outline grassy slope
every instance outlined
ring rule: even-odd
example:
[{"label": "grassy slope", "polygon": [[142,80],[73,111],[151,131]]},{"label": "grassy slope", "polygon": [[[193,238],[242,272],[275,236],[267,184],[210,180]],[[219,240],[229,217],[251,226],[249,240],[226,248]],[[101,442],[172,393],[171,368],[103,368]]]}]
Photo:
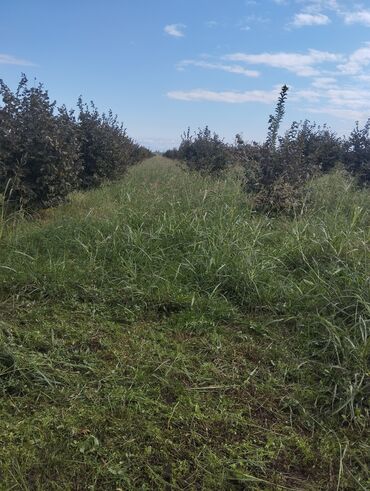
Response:
[{"label": "grassy slope", "polygon": [[165,159],[154,158],[135,168],[120,182],[93,192],[75,194],[70,204],[44,213],[41,219],[6,226],[0,244],[0,476],[0,489],[80,490],[151,489],[366,489],[366,446],[368,326],[367,239],[369,194],[352,190],[340,176],[325,177],[312,188],[312,203],[303,215],[295,219],[267,218],[252,213],[237,181],[230,178],[219,182],[187,174]]}]

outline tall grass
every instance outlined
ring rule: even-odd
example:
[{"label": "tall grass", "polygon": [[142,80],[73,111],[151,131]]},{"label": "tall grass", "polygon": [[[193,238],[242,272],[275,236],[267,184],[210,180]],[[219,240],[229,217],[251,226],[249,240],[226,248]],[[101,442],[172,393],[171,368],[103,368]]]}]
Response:
[{"label": "tall grass", "polygon": [[[239,376],[249,383],[265,364],[267,380],[257,378],[262,385],[273,379],[271,389],[278,399],[276,410],[286,412],[293,427],[315,432],[323,429],[330,459],[341,449],[335,461],[335,477],[327,477],[327,490],[352,482],[364,486],[363,451],[353,447],[354,438],[363,439],[367,428],[369,387],[367,361],[369,350],[369,191],[359,191],[347,176],[338,171],[309,183],[304,208],[294,217],[270,217],[254,212],[236,176],[214,179],[188,173],[165,159],[154,158],[130,170],[124,180],[88,193],[74,193],[69,204],[43,212],[38,219],[21,222],[2,233],[0,252],[0,298],[5,320],[18,326],[15,338],[4,335],[3,352],[13,379],[6,377],[3,387],[18,392],[24,385],[52,387],[64,386],[66,374],[39,356],[27,357],[23,349],[20,318],[37,325],[37,318],[73,313],[72,330],[84,338],[83,323],[78,327],[79,316],[125,325],[150,325],[164,322],[178,333],[214,333],[215,326],[227,326],[238,338],[231,342],[236,356],[238,344],[252,342],[266,346],[266,358],[257,359],[254,370]],[[252,469],[239,461],[234,467],[237,482],[252,482],[250,489],[270,489],[273,471]],[[230,363],[236,371],[242,360],[211,359],[220,371]],[[70,360],[72,371],[90,370],[84,363],[77,369]],[[191,377],[185,360],[181,377]],[[213,387],[212,375],[203,385]],[[207,345],[200,352],[208,360]],[[232,468],[224,460],[219,469]],[[186,487],[179,477],[176,486]],[[46,343],[41,333],[37,343]],[[275,353],[284,353],[285,362]],[[18,363],[17,373],[10,367]],[[208,455],[208,470],[213,469]],[[287,484],[280,473],[280,483]],[[89,443],[95,452],[93,438]]]}]

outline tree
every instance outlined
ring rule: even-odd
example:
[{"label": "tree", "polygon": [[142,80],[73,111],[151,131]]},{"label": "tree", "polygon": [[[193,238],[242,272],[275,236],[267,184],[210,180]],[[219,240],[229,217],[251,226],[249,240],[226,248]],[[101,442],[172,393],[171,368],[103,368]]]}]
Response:
[{"label": "tree", "polygon": [[226,168],[230,161],[230,153],[227,146],[215,132],[213,135],[207,125],[204,129],[199,129],[197,133],[193,135],[190,132],[190,127],[182,136],[182,141],[179,147],[178,154],[178,158],[186,163],[189,169],[204,172],[209,172],[215,174],[219,173]]},{"label": "tree", "polygon": [[266,142],[271,149],[275,149],[277,141],[279,128],[285,113],[285,106],[287,95],[289,89],[287,85],[283,85],[283,86],[279,95],[278,102],[275,109],[275,115],[270,115],[269,119],[268,128],[268,132]]},{"label": "tree", "polygon": [[358,122],[345,143],[344,158],[344,163],[347,170],[352,174],[358,177],[360,184],[368,184],[370,181],[370,118],[365,124],[363,128],[360,128]]},{"label": "tree", "polygon": [[29,87],[27,77],[23,74],[15,93],[0,79],[0,94],[3,100],[3,104],[0,109],[0,191],[6,194],[5,198],[17,207],[48,207],[63,201],[69,192],[78,186],[81,166],[76,124],[73,112],[68,112],[65,107],[57,109],[55,101],[50,101],[48,93],[41,84],[34,87]]},{"label": "tree", "polygon": [[100,114],[94,103],[84,104],[80,96],[78,102],[79,114],[78,118],[79,124],[79,136],[83,166],[81,177],[83,188],[95,187],[101,184],[105,180],[117,178],[127,170],[128,166],[150,156],[151,152],[144,147],[137,144],[127,135],[126,130],[118,121],[117,116],[113,114],[111,110],[106,114]]}]

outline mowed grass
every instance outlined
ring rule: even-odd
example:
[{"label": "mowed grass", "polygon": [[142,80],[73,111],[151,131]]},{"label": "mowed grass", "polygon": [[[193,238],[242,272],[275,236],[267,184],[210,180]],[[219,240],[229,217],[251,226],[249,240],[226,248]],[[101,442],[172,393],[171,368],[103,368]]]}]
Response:
[{"label": "mowed grass", "polygon": [[189,174],[168,160],[157,157],[131,169],[123,180],[92,192],[74,194],[69,204],[43,212],[39,218],[3,219],[0,228],[0,490],[99,490],[206,489],[245,490],[274,489],[311,490],[368,489],[369,343],[369,191],[357,191],[341,172],[323,177],[309,186],[306,205],[295,217],[270,217],[254,213],[235,175],[218,180]]}]

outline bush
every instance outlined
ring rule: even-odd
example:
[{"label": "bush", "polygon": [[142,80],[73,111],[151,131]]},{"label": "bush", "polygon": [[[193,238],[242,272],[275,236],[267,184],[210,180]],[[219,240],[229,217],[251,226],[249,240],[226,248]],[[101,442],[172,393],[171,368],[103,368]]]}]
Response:
[{"label": "bush", "polygon": [[90,105],[84,104],[80,96],[78,101],[79,115],[79,136],[82,159],[84,164],[81,176],[82,187],[85,188],[95,187],[101,184],[104,180],[115,178],[123,174],[129,165],[135,149],[135,144],[127,135],[123,125],[118,123],[117,116],[113,115],[112,110],[107,114],[100,114],[93,102]]},{"label": "bush", "polygon": [[151,156],[151,152],[128,137],[125,130],[110,110],[108,114],[100,115],[93,102],[89,106],[83,103],[81,97],[78,102],[79,114],[77,121],[73,111],[68,111],[65,106],[57,108],[55,102],[50,101],[48,93],[40,83],[37,87],[28,88],[28,79],[23,75],[15,93],[0,79],[0,94],[4,102],[0,109],[0,194],[2,200],[16,208],[34,209],[53,206],[63,201],[71,191],[80,187],[86,188],[98,186],[104,180],[115,178],[122,174],[128,166]]},{"label": "bush", "polygon": [[131,142],[131,147],[132,145],[130,156],[130,160],[129,158],[131,164],[137,163],[149,158],[153,157],[153,152],[144,146],[133,142],[132,140]]},{"label": "bush", "polygon": [[240,135],[236,135],[235,143],[231,146],[226,145],[216,134],[212,135],[207,126],[192,136],[189,129],[183,136],[179,149],[168,150],[164,155],[169,158],[184,160],[189,169],[219,174],[225,167],[232,165],[243,166],[244,173],[245,190],[252,194],[255,208],[270,212],[290,211],[302,205],[306,198],[304,187],[312,177],[327,173],[344,164],[347,171],[357,177],[359,184],[367,184],[370,180],[370,119],[361,130],[357,124],[347,141],[340,138],[327,125],[319,126],[307,120],[293,123],[283,136],[279,138],[279,129],[285,113],[285,106],[289,89],[285,84],[281,90],[274,114],[269,117],[267,137],[264,143],[245,143]]},{"label": "bush", "polygon": [[0,109],[0,192],[5,193],[5,199],[17,207],[48,207],[63,201],[67,194],[78,185],[81,166],[78,137],[76,129],[76,123],[73,112],[68,112],[64,106],[56,110],[56,103],[49,100],[48,93],[40,83],[37,87],[29,88],[27,79],[24,74],[14,94],[4,82],[0,79],[0,91],[3,101],[3,105]]},{"label": "bush", "polygon": [[265,144],[245,144],[237,134],[235,155],[245,166],[246,190],[253,193],[256,208],[272,211],[290,210],[301,205],[304,195],[303,188],[305,183],[313,176],[323,172],[328,172],[340,161],[342,153],[342,142],[327,126],[319,127],[307,120],[302,123],[293,122],[290,128],[283,137],[278,138],[278,132],[285,110],[285,105],[288,88],[283,86],[274,115],[270,115],[268,134]]},{"label": "bush", "polygon": [[344,163],[346,168],[351,174],[356,176],[361,184],[368,184],[370,181],[370,118],[365,124],[364,128],[360,129],[358,122],[344,145]]},{"label": "bush", "polygon": [[191,135],[189,128],[182,136],[182,141],[179,147],[178,154],[178,158],[184,161],[190,170],[193,170],[218,174],[226,168],[230,162],[230,153],[227,146],[216,133],[212,134],[207,125],[204,129],[199,129],[197,134]]},{"label": "bush", "polygon": [[318,171],[327,172],[331,170],[340,162],[342,155],[342,147],[341,140],[327,126],[321,127],[307,120],[302,123],[294,122],[283,138],[281,138],[278,152],[282,161],[286,162],[285,169],[289,168],[289,172],[296,174],[300,173],[309,176]]},{"label": "bush", "polygon": [[216,134],[212,136],[208,127],[191,136],[189,129],[183,136],[179,149],[174,148],[164,153],[166,157],[185,161],[190,169],[214,173],[218,173],[230,164],[243,170],[243,179],[246,191],[252,194],[255,208],[270,212],[290,211],[303,205],[307,197],[304,189],[306,184],[312,177],[328,173],[334,169],[343,167],[356,178],[360,184],[365,185],[370,182],[370,119],[361,130],[358,123],[348,139],[343,139],[325,125],[319,126],[307,120],[293,123],[283,136],[279,138],[279,129],[285,113],[285,106],[289,89],[285,84],[281,90],[275,111],[269,118],[267,137],[264,143],[244,142],[240,135],[236,135],[235,144],[228,146]]},{"label": "bush", "polygon": [[163,155],[165,157],[174,160],[179,160],[179,152],[177,148],[176,147],[171,149],[170,149],[164,152]]}]

